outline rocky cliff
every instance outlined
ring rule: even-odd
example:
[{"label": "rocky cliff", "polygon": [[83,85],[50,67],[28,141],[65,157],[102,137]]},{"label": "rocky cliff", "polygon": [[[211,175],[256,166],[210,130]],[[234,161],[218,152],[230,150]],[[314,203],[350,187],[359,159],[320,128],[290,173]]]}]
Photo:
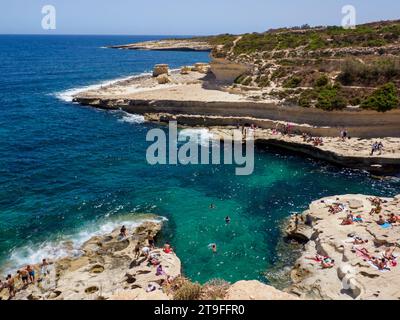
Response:
[{"label": "rocky cliff", "polygon": [[[391,214],[398,216],[400,209],[400,195],[393,198],[379,198],[360,195],[344,195],[321,199],[312,203],[307,211],[301,216],[293,217],[287,231],[287,236],[291,239],[306,242],[303,253],[296,263],[291,275],[294,282],[289,292],[294,293],[303,298],[316,299],[359,299],[364,300],[387,299],[396,300],[400,299],[400,268],[397,264],[397,259],[399,255],[400,223],[386,223],[382,226],[377,223],[381,215],[383,220],[389,221]],[[354,220],[350,223],[346,220],[350,213]],[[386,257],[385,262],[381,260]]]}]

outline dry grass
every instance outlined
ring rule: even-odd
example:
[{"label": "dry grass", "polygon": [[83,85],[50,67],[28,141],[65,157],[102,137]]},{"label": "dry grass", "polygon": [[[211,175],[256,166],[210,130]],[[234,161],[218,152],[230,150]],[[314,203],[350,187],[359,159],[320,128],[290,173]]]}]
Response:
[{"label": "dry grass", "polygon": [[221,300],[225,297],[230,284],[224,280],[218,279],[213,279],[208,282],[203,286],[202,290],[201,299],[204,300]]}]

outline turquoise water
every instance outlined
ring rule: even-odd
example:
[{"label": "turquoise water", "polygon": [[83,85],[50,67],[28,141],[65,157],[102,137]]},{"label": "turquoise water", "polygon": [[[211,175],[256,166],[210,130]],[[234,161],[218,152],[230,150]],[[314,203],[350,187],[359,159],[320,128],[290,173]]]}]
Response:
[{"label": "turquoise water", "polygon": [[[141,122],[140,117],[130,116],[122,112],[106,112],[73,104],[67,101],[74,89],[150,70],[155,63],[166,62],[173,68],[209,59],[206,53],[128,51],[104,49],[103,46],[160,38],[156,37],[62,36],[0,36],[0,235],[0,261],[5,269],[27,262],[34,262],[45,256],[59,256],[65,252],[63,240],[75,240],[75,246],[96,232],[105,232],[141,213],[155,213],[168,219],[158,242],[169,240],[182,260],[184,273],[193,279],[203,282],[216,277],[232,281],[243,279],[256,279],[265,280],[264,271],[274,266],[280,258],[276,246],[280,238],[279,223],[290,214],[304,210],[310,201],[324,196],[345,193],[365,193],[390,196],[400,193],[400,184],[396,181],[377,181],[358,171],[339,169],[330,165],[272,149],[257,150],[254,175],[245,177],[235,176],[234,166],[151,166],[146,163],[145,152],[149,144],[145,139],[147,131],[156,125]],[[207,248],[210,243],[218,244],[218,251],[215,255]],[[224,219],[227,214],[232,217],[231,225],[226,225]],[[216,206],[210,210],[211,202]]]}]

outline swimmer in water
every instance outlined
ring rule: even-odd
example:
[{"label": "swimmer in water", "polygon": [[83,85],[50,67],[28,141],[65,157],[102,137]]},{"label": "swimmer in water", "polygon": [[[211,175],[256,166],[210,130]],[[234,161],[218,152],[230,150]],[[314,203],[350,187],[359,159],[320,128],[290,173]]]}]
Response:
[{"label": "swimmer in water", "polygon": [[210,204],[209,208],[212,209],[216,208],[215,207],[215,205],[214,204]]},{"label": "swimmer in water", "polygon": [[231,222],[231,218],[228,216],[226,216],[225,220],[226,224],[229,224]]},{"label": "swimmer in water", "polygon": [[217,251],[217,247],[215,243],[213,243],[208,246],[213,252],[214,253],[218,252]]}]

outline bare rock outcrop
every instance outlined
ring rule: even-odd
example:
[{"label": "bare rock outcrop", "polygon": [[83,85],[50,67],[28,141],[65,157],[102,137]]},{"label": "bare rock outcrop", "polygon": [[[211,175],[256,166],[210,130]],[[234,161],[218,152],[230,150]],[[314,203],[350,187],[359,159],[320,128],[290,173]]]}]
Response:
[{"label": "bare rock outcrop", "polygon": [[168,75],[169,71],[169,67],[168,64],[156,64],[153,69],[153,77],[157,77],[161,75],[166,74]]},{"label": "bare rock outcrop", "polygon": [[213,74],[218,82],[225,83],[232,83],[240,76],[249,71],[250,67],[244,64],[233,62],[223,58],[214,58],[210,64],[210,69]]},{"label": "bare rock outcrop", "polygon": [[193,71],[201,73],[206,74],[208,73],[210,69],[210,65],[207,63],[195,63],[195,64],[192,70]]},{"label": "bare rock outcrop", "polygon": [[[161,230],[161,222],[145,221],[133,230],[128,230],[127,237],[122,237],[117,230],[107,235],[93,237],[81,246],[81,254],[77,257],[68,257],[51,262],[49,275],[42,277],[40,282],[23,287],[16,278],[17,290],[15,299],[22,300],[99,300],[103,299],[118,300],[130,300],[134,299],[145,300],[171,299],[163,290],[163,285],[167,283],[167,278],[172,279],[181,275],[181,264],[179,258],[173,253],[166,253],[161,249],[151,250],[150,255],[159,261],[165,273],[161,275],[156,275],[156,267],[149,263],[148,259],[143,254],[139,256],[134,253],[137,245],[141,248],[148,245],[147,239],[149,235],[154,237]],[[8,299],[8,290],[1,290],[0,295],[2,299]],[[149,284],[153,287],[153,291],[148,290]],[[40,271],[37,265],[35,266],[38,275]]]},{"label": "bare rock outcrop", "polygon": [[171,39],[163,40],[148,41],[130,44],[118,45],[113,46],[109,46],[109,48],[117,49],[134,50],[141,50],[164,51],[211,51],[212,47],[210,44],[205,41],[198,41],[190,39],[183,39],[179,40]]},{"label": "bare rock outcrop", "polygon": [[167,75],[169,74],[162,74],[158,76],[157,77],[157,83],[160,84],[166,84],[171,82],[171,80],[169,76]]},{"label": "bare rock outcrop", "polygon": [[[293,219],[287,231],[290,236],[292,232],[294,236],[299,233],[308,240],[304,248],[304,253],[297,261],[291,273],[293,284],[289,291],[302,298],[313,299],[400,299],[400,268],[397,264],[397,257],[399,253],[400,229],[400,223],[386,223],[384,227],[377,223],[380,215],[387,221],[391,214],[399,215],[400,209],[400,197],[379,199],[362,195],[345,195],[321,199],[313,202],[300,220],[297,231],[294,227]],[[378,267],[377,262],[382,261],[388,249],[394,250],[393,259],[386,259],[384,265]],[[346,224],[341,223],[350,216],[352,223]],[[306,216],[309,226],[305,226]]]},{"label": "bare rock outcrop", "polygon": [[276,289],[276,288],[267,285],[255,280],[251,281],[239,281],[230,286],[227,292],[225,299],[228,300],[294,300],[299,299],[293,295],[287,293]]}]

